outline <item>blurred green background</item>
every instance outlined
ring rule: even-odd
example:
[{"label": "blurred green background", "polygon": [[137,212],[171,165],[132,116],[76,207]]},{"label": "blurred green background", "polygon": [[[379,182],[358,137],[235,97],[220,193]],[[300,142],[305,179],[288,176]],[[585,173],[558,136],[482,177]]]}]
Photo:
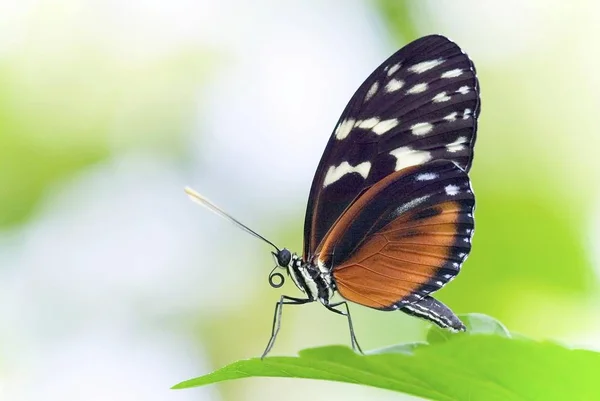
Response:
[{"label": "blurred green background", "polygon": [[[502,320],[512,331],[594,349],[600,348],[598,277],[600,236],[599,81],[600,52],[597,45],[599,4],[592,2],[361,1],[175,0],[170,2],[67,0],[60,1],[0,2],[0,379],[0,399],[13,400],[264,400],[400,399],[394,393],[339,384],[260,379],[180,392],[168,391],[169,386],[238,359],[260,355],[268,339],[274,304],[281,294],[299,295],[290,281],[280,290],[271,289],[266,280],[272,264],[269,248],[188,201],[182,188],[189,184],[280,246],[301,252],[304,209],[312,175],[333,127],[350,96],[368,74],[397,48],[427,33],[441,33],[456,41],[476,63],[482,90],[482,108],[472,178],[478,202],[473,252],[459,277],[439,295],[456,313],[483,312]],[[283,327],[273,354],[294,354],[303,347],[349,342],[345,320],[316,304],[284,311]],[[423,338],[427,324],[399,313],[386,313],[352,306],[358,339],[366,349]]]}]

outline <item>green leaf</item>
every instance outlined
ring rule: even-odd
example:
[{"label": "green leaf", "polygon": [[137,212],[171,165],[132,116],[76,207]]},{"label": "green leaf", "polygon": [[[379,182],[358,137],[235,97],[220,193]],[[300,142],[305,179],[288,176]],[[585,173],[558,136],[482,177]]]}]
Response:
[{"label": "green leaf", "polygon": [[358,355],[346,347],[334,346],[302,350],[297,357],[269,357],[262,360],[258,358],[238,361],[207,375],[179,383],[172,388],[181,389],[247,377],[283,377],[327,380],[366,385],[410,394],[433,400],[447,401],[474,400],[498,401],[523,400],[597,400],[600,393],[600,381],[596,377],[600,369],[600,354],[583,350],[572,350],[550,342],[539,342],[522,338],[510,338],[507,330],[493,319],[479,315],[461,316],[472,332],[444,337],[432,337],[434,342],[430,344],[420,343],[405,344],[371,352],[367,355]]},{"label": "green leaf", "polygon": [[473,314],[460,315],[459,317],[466,327],[466,333],[453,333],[449,330],[443,329],[437,326],[431,326],[431,327],[427,335],[427,343],[432,344],[448,341],[458,335],[468,335],[483,334],[496,335],[504,337],[511,337],[511,334],[505,326],[495,319],[486,315],[477,313],[471,313]]},{"label": "green leaf", "polygon": [[426,342],[412,342],[414,343],[399,344],[391,346],[369,351],[366,352],[367,355],[384,354],[397,353],[409,355],[413,355],[415,350],[422,346],[426,346],[429,344]]}]

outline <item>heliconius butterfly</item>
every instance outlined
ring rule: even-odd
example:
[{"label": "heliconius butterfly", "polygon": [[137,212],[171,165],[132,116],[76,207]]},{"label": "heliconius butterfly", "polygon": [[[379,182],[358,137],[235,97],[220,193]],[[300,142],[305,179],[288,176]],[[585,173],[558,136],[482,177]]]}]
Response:
[{"label": "heliconius butterfly", "polygon": [[[271,286],[277,288],[283,285],[284,277],[277,269],[284,269],[305,296],[293,297],[283,295],[276,304],[271,336],[262,357],[271,350],[280,327],[283,305],[297,305],[318,301],[328,309],[347,318],[353,349],[361,351],[355,336],[347,301],[386,311],[398,310],[427,320],[454,331],[463,331],[465,327],[457,316],[445,305],[431,296],[457,275],[470,250],[473,233],[475,200],[467,173],[471,167],[480,106],[479,87],[474,64],[456,44],[443,36],[431,35],[419,39],[400,49],[376,69],[357,90],[343,112],[326,147],[314,177],[308,200],[304,230],[304,248],[302,257],[274,244],[239,222],[193,190],[185,188],[191,198],[272,246],[277,264],[269,276]],[[344,299],[337,302],[331,301],[336,292]]]}]

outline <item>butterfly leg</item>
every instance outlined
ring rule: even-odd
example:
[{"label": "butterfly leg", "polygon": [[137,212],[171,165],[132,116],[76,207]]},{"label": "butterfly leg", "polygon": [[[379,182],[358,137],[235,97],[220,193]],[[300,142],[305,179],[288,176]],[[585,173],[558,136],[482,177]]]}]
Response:
[{"label": "butterfly leg", "polygon": [[446,305],[430,296],[427,296],[422,299],[414,303],[405,305],[400,308],[401,311],[410,315],[422,318],[430,321],[443,328],[446,328],[455,331],[465,331],[466,329],[464,325],[461,321]]},{"label": "butterfly leg", "polygon": [[305,299],[290,297],[282,295],[279,301],[276,303],[273,320],[272,331],[268,344],[261,357],[262,360],[271,350],[273,346],[281,325],[281,321],[283,305],[300,305],[315,301],[309,298]]},{"label": "butterfly leg", "polygon": [[[362,354],[364,354],[356,338],[351,317],[348,305],[346,301],[336,303],[327,305],[324,306],[331,311],[336,313],[347,317],[351,338],[351,342],[353,350],[357,350]],[[342,305],[345,306],[346,311],[341,311],[335,308]]]}]

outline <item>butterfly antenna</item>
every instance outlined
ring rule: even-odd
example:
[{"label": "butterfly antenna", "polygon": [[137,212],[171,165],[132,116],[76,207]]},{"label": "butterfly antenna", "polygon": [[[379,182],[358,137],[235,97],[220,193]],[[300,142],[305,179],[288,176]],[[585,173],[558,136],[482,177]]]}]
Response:
[{"label": "butterfly antenna", "polygon": [[190,197],[191,200],[207,208],[214,213],[236,225],[239,228],[250,234],[255,237],[260,239],[274,247],[278,252],[280,251],[278,247],[264,237],[257,233],[228,214],[213,203],[205,197],[199,194],[199,193],[188,187],[186,187],[185,190],[186,194]]}]

